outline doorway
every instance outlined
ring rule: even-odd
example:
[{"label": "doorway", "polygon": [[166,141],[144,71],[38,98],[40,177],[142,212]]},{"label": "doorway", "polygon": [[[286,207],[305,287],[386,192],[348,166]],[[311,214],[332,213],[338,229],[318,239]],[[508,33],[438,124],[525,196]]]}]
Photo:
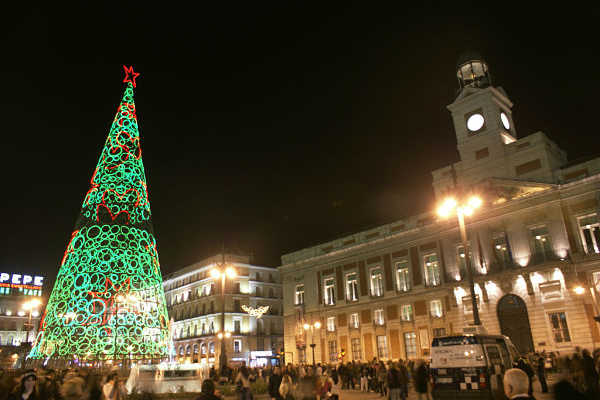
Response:
[{"label": "doorway", "polygon": [[527,308],[523,299],[516,295],[512,294],[507,294],[500,299],[497,306],[497,311],[501,332],[504,335],[508,336],[516,347],[522,353],[528,353],[534,351],[533,341]]}]

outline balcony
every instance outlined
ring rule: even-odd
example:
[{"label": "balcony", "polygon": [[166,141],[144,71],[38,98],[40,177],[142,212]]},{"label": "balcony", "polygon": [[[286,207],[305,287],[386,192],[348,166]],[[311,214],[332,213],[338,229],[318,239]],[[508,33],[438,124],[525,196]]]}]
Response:
[{"label": "balcony", "polygon": [[547,262],[556,261],[560,260],[560,259],[554,252],[548,251],[542,251],[544,252],[540,252],[532,253],[529,265],[535,265],[542,264]]}]

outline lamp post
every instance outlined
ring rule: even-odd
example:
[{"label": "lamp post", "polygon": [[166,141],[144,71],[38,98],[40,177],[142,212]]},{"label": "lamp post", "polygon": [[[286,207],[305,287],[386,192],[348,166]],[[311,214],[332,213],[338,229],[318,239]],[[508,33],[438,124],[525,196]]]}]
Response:
[{"label": "lamp post", "polygon": [[29,301],[28,301],[23,304],[23,308],[28,311],[28,320],[26,332],[26,342],[29,342],[29,336],[32,325],[31,320],[32,316],[32,312],[42,303],[39,299],[33,299]]},{"label": "lamp post", "polygon": [[237,274],[234,268],[230,267],[225,267],[225,263],[222,263],[219,268],[211,269],[211,276],[215,279],[221,279],[221,300],[222,304],[221,321],[221,332],[217,335],[221,342],[220,346],[221,348],[219,360],[219,365],[221,369],[227,364],[227,359],[225,345],[225,338],[229,338],[231,336],[231,332],[225,331],[225,281],[227,277],[231,279],[235,278]]},{"label": "lamp post", "polygon": [[315,348],[316,344],[314,342],[314,332],[315,328],[316,330],[320,329],[321,325],[322,324],[318,321],[317,321],[313,324],[311,324],[305,323],[303,327],[305,331],[306,331],[310,330],[311,334],[311,342],[310,346],[312,349],[312,355],[313,367],[315,364]]},{"label": "lamp post", "polygon": [[471,261],[469,254],[466,231],[465,220],[465,216],[471,216],[475,210],[481,206],[482,202],[481,198],[476,196],[472,196],[459,204],[455,198],[447,198],[438,209],[438,215],[444,218],[448,217],[454,212],[456,213],[458,220],[462,244],[464,251],[467,276],[469,283],[473,314],[473,325],[481,325],[477,304],[477,301],[475,293]]}]

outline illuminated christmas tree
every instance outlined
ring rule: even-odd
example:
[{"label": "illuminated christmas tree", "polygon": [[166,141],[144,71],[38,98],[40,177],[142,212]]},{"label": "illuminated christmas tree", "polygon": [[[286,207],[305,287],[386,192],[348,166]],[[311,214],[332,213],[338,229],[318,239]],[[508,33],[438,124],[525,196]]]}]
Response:
[{"label": "illuminated christmas tree", "polygon": [[169,342],[167,313],[155,239],[153,233],[146,181],[141,155],[140,140],[133,95],[137,74],[132,67],[124,67],[126,88],[95,171],[92,176],[90,189],[85,196],[79,217],[65,252],[55,284],[40,324],[40,329],[29,357],[33,359],[70,359],[109,360],[132,359],[162,359],[168,355]]}]

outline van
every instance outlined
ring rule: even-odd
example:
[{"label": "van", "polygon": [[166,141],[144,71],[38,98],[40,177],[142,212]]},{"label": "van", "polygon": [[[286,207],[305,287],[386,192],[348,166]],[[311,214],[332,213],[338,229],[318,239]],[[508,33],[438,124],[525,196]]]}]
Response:
[{"label": "van", "polygon": [[431,353],[431,370],[434,400],[461,399],[504,400],[503,380],[504,372],[514,366],[519,356],[517,349],[508,337],[501,335],[475,334],[461,334],[434,338],[432,342]]}]

